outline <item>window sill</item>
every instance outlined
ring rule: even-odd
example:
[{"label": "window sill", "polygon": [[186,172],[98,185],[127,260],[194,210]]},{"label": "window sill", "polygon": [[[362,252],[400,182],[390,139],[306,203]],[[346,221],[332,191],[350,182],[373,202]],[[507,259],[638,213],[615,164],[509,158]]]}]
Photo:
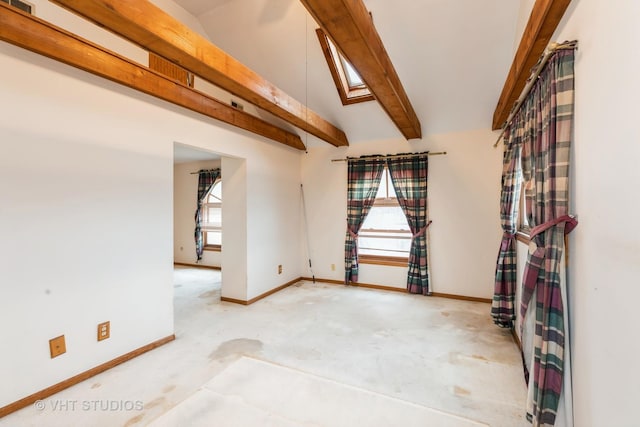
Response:
[{"label": "window sill", "polygon": [[206,245],[208,246],[204,246],[203,249],[204,251],[221,252],[221,246],[219,245]]},{"label": "window sill", "polygon": [[408,267],[408,258],[387,257],[383,256],[367,255],[359,255],[359,262],[362,264],[366,264],[379,265],[399,267]]},{"label": "window sill", "polygon": [[517,230],[516,237],[517,241],[528,245],[530,242],[530,234],[529,236],[530,230],[528,229]]}]

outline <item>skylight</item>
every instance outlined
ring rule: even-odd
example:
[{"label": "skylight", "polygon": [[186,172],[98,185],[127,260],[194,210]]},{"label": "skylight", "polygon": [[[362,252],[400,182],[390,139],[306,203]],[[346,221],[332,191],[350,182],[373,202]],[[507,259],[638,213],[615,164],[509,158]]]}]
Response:
[{"label": "skylight", "polygon": [[364,86],[366,85],[358,73],[348,61],[340,54],[341,64],[345,72],[348,83],[351,89]]},{"label": "skylight", "polygon": [[347,59],[341,54],[333,43],[321,29],[316,30],[324,54],[331,72],[332,77],[340,96],[343,105],[373,100],[374,98],[366,84],[357,71]]}]

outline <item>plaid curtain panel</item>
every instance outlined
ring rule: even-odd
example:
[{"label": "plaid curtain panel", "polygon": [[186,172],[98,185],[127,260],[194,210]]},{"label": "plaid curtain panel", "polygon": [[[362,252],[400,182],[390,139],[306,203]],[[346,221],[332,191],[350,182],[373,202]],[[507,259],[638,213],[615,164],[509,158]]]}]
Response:
[{"label": "plaid curtain panel", "polygon": [[427,243],[426,232],[430,222],[427,222],[427,187],[428,165],[428,155],[425,153],[420,156],[389,158],[387,164],[389,172],[396,194],[399,203],[404,213],[413,236],[409,256],[407,286],[408,292],[426,295],[430,295],[429,284],[429,275],[427,259]]},{"label": "plaid curtain panel", "polygon": [[217,181],[221,174],[220,168],[210,170],[200,170],[199,173],[197,200],[197,209],[195,213],[195,230],[194,235],[196,246],[197,262],[199,262],[202,258],[204,246],[204,240],[203,233],[201,229],[202,225],[202,205],[213,184]]},{"label": "plaid curtain panel", "polygon": [[505,130],[504,142],[503,167],[501,185],[500,213],[503,236],[496,263],[494,295],[492,303],[491,314],[496,324],[501,327],[511,328],[515,319],[515,311],[514,306],[517,271],[516,243],[515,238],[521,182],[520,163],[521,147],[523,132],[516,127],[516,131],[511,139],[510,129]]},{"label": "plaid curtain panel", "polygon": [[370,159],[361,158],[348,160],[347,216],[347,229],[345,241],[345,284],[358,281],[358,263],[357,236],[364,221],[374,202],[384,168],[384,160],[374,158]]},{"label": "plaid curtain panel", "polygon": [[563,382],[564,368],[565,324],[560,268],[563,257],[565,235],[578,224],[569,214],[569,172],[574,102],[574,49],[556,51],[540,76],[519,114],[518,126],[523,126],[524,139],[522,145],[522,164],[525,187],[526,215],[532,228],[531,239],[534,250],[530,248],[523,280],[523,293],[521,303],[521,315],[523,319],[535,293],[535,330],[533,338],[533,377],[530,383],[527,416],[534,426],[554,426]]}]

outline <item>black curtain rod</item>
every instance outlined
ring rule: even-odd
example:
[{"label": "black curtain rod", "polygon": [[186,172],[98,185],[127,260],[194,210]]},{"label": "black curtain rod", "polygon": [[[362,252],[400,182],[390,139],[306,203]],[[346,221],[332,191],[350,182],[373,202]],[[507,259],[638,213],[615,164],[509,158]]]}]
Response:
[{"label": "black curtain rod", "polygon": [[210,172],[214,171],[218,169],[221,169],[219,168],[216,168],[212,169],[206,169],[195,172],[191,172],[190,174],[198,174],[202,172]]},{"label": "black curtain rod", "polygon": [[497,140],[493,146],[495,148],[498,146],[503,137],[507,127],[511,122],[524,102],[548,62],[555,53],[561,50],[568,50],[577,49],[578,41],[574,40],[561,43],[550,43],[545,50],[534,67],[528,80],[520,95],[516,101],[507,119],[503,125]]},{"label": "black curtain rod", "polygon": [[365,159],[367,160],[372,159],[384,159],[406,157],[416,157],[424,155],[430,156],[445,155],[448,153],[445,151],[443,152],[437,152],[415,153],[400,154],[388,155],[375,155],[368,157],[349,157],[342,159],[332,159],[331,162],[345,162],[350,160]]}]

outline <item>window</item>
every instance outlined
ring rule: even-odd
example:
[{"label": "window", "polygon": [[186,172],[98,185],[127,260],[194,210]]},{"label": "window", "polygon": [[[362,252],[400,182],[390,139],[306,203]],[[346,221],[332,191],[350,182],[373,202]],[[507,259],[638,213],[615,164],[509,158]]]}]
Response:
[{"label": "window", "polygon": [[[520,183],[520,191],[518,205],[517,221],[516,226],[517,230],[516,237],[521,242],[529,244],[531,228],[528,222],[526,211],[526,183],[523,178],[522,168],[520,165],[518,179]],[[521,158],[518,160],[521,162]]]},{"label": "window", "polygon": [[9,4],[27,13],[32,14],[34,9],[33,5],[27,2],[26,2],[19,0],[0,0],[1,1],[5,3]]},{"label": "window", "polygon": [[411,245],[412,234],[401,207],[398,202],[387,168],[385,166],[374,204],[366,218],[360,231],[358,239],[358,249],[360,261],[364,263],[399,265],[406,266]]},{"label": "window", "polygon": [[203,206],[203,217],[202,231],[204,235],[204,250],[215,251],[221,251],[222,221],[222,181],[218,180],[212,187],[205,199]]},{"label": "window", "polygon": [[341,54],[333,43],[321,29],[317,29],[316,31],[324,54],[333,79],[340,96],[341,100],[344,105],[373,100],[373,96],[361,77],[352,65]]}]

